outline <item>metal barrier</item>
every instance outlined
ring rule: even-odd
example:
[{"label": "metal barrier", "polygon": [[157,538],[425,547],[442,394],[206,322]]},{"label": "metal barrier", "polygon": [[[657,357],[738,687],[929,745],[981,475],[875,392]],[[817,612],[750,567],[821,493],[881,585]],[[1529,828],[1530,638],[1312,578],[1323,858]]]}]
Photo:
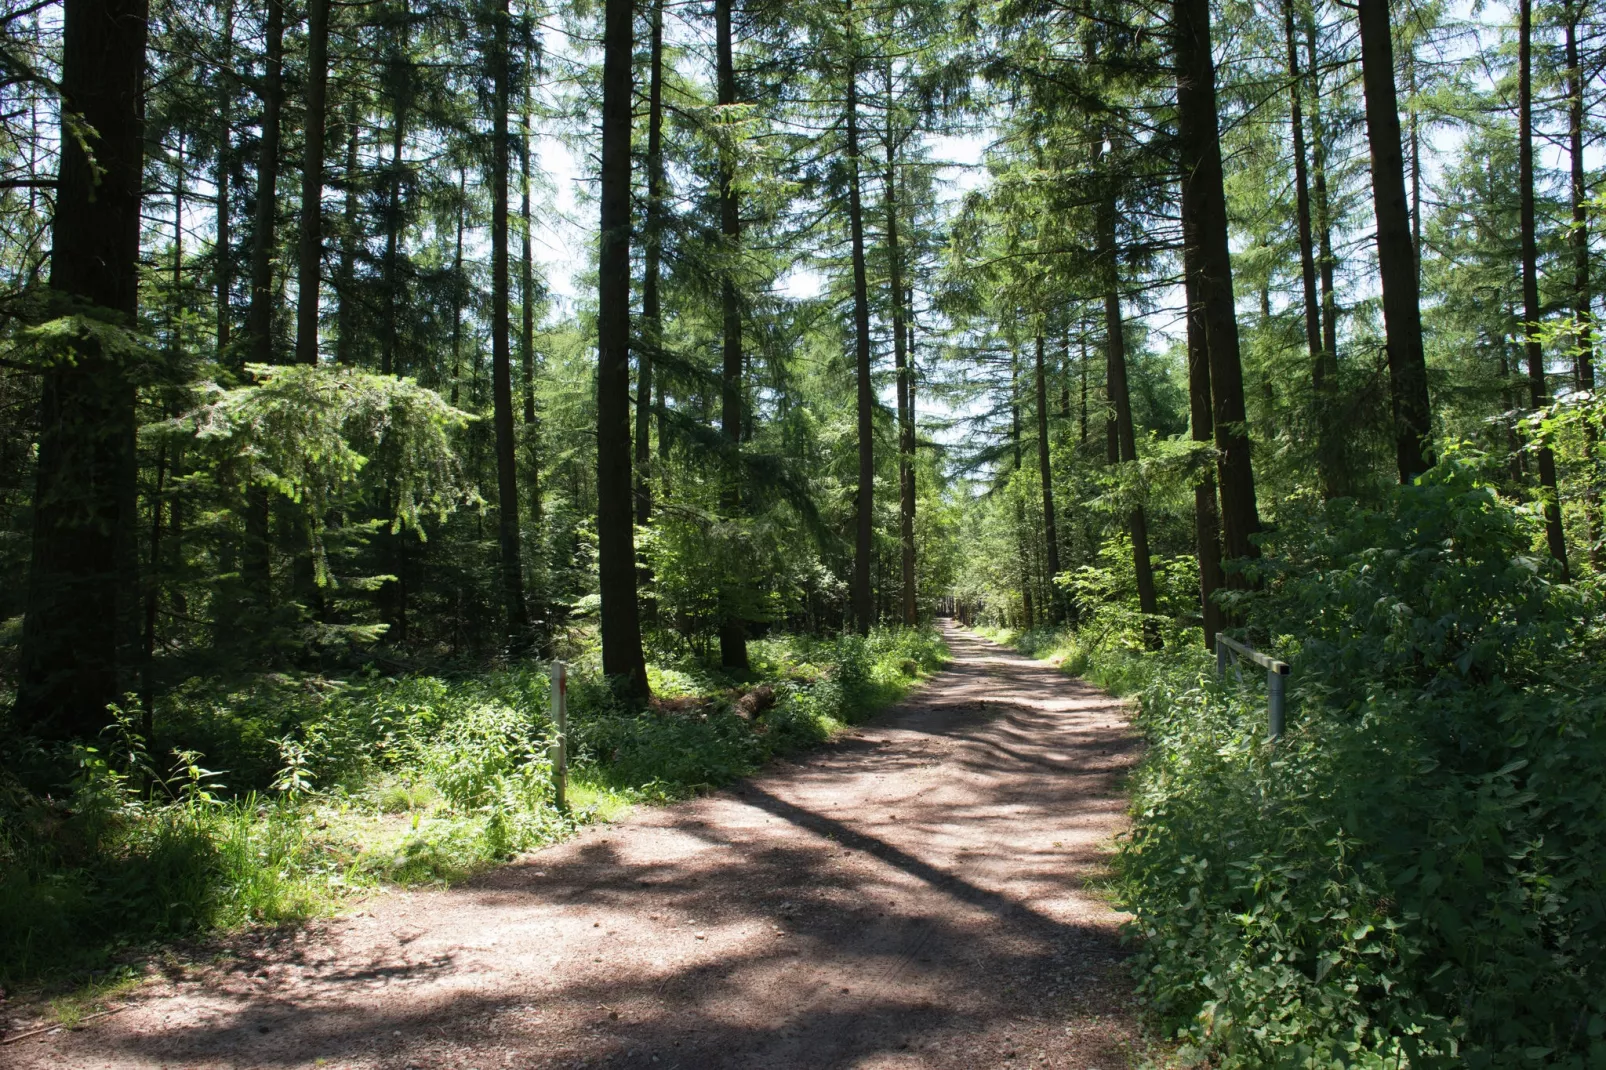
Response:
[{"label": "metal barrier", "polygon": [[[1247,660],[1267,670],[1269,739],[1276,740],[1283,734],[1285,724],[1286,684],[1290,669],[1287,663],[1274,659],[1218,631],[1215,644],[1218,677],[1225,677],[1229,656],[1235,661]],[[1238,680],[1242,681],[1241,667],[1238,671]]]}]

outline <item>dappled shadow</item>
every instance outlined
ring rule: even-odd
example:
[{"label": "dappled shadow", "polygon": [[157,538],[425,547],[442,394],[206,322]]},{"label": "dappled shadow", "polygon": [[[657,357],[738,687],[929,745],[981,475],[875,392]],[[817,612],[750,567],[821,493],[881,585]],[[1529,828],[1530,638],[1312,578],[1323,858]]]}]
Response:
[{"label": "dappled shadow", "polygon": [[73,1038],[57,1065],[286,1066],[420,1067],[453,1066],[830,1067],[1120,1065],[1130,1007],[1116,917],[1084,887],[1099,877],[1123,804],[1117,785],[1137,753],[1113,700],[1038,664],[951,634],[954,661],[926,690],[851,736],[721,793],[604,826],[450,891],[391,896],[368,915],[331,922],[293,950],[220,967],[177,999],[156,1001]]}]

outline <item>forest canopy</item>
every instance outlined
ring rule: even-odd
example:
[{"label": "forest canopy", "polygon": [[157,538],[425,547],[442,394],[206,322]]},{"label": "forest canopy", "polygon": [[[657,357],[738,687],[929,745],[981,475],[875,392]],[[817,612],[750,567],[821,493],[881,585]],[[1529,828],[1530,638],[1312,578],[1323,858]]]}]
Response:
[{"label": "forest canopy", "polygon": [[[1141,697],[1147,758],[1121,878],[1143,942],[1143,989],[1181,1044],[1240,1065],[1451,1065],[1597,1065],[1606,1044],[1601,893],[1606,825],[1599,780],[1603,431],[1595,378],[1603,22],[1589,0],[1491,5],[1315,0],[996,2],[370,0],[0,1],[0,509],[0,697],[9,725],[0,758],[0,903],[16,903],[18,976],[47,969],[21,952],[105,900],[107,859],[146,859],[180,831],[202,855],[271,795],[289,829],[314,797],[461,819],[435,863],[396,853],[374,880],[444,877],[565,833],[577,818],[549,794],[548,662],[576,666],[579,765],[597,799],[674,799],[819,739],[909,687],[941,659],[933,619],[952,616]],[[1266,742],[1250,698],[1209,679],[1210,654],[1223,631],[1293,664],[1292,741]],[[311,909],[281,888],[247,910],[141,914],[142,937]],[[71,870],[78,908],[40,890]],[[81,966],[116,941],[87,936]]]}]

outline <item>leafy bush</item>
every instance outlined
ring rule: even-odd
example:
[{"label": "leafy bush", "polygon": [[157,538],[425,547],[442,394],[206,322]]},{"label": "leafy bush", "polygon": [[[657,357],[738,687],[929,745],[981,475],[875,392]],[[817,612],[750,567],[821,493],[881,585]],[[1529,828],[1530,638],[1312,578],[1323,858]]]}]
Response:
[{"label": "leafy bush", "polygon": [[[121,714],[100,745],[74,754],[72,782],[53,794],[30,792],[0,772],[0,981],[101,968],[129,945],[249,923],[289,921],[323,911],[347,889],[383,882],[416,883],[459,879],[512,854],[550,842],[621,803],[681,798],[748,774],[772,756],[818,743],[843,724],[902,693],[918,675],[941,664],[943,645],[932,631],[878,630],[867,639],[776,636],[752,643],[754,670],[769,683],[773,704],[754,715],[738,709],[733,682],[695,659],[653,669],[680,707],[624,709],[604,682],[583,665],[570,675],[571,811],[556,808],[552,782],[548,676],[529,666],[464,678],[368,675],[343,681],[273,674],[245,686],[192,681],[168,695],[155,709],[155,746],[148,749],[131,716]],[[50,765],[49,756],[14,742],[0,769]],[[159,752],[177,759],[165,775],[154,767]]]},{"label": "leafy bush", "polygon": [[1292,663],[1289,732],[1275,746],[1264,741],[1264,697],[1216,683],[1204,651],[1185,647],[1151,657],[1116,648],[1093,652],[1094,677],[1138,692],[1149,750],[1135,782],[1135,827],[1121,857],[1123,893],[1142,936],[1142,986],[1195,1054],[1234,1067],[1422,1066],[1579,1067],[1606,1065],[1606,709],[1599,658],[1601,591],[1560,585],[1535,548],[1541,536],[1531,511],[1501,499],[1483,482],[1476,457],[1458,456],[1374,511],[1340,500],[1289,522],[1267,542],[1260,591],[1237,600],[1251,632]]}]

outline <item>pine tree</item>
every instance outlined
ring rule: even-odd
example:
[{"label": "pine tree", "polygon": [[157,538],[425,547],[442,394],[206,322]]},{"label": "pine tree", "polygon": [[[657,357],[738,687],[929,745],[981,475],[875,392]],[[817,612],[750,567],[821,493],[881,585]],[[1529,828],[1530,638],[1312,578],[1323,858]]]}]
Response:
[{"label": "pine tree", "polygon": [[[129,368],[133,340],[119,353],[105,338],[78,329],[70,342],[72,359],[54,361],[44,374],[29,576],[14,719],[40,738],[90,739],[108,722],[107,705],[120,699],[135,664],[138,594],[133,537],[136,519],[135,392]],[[139,102],[145,90],[147,9],[144,0],[67,0],[63,12],[61,90],[64,106],[49,282],[62,314],[108,319],[126,332],[133,330],[137,299],[143,135]]]},{"label": "pine tree", "polygon": [[606,0],[603,74],[597,397],[597,522],[603,671],[635,699],[646,700],[648,689],[639,618],[633,531],[630,432],[630,145],[632,109],[633,7],[629,0]]}]

